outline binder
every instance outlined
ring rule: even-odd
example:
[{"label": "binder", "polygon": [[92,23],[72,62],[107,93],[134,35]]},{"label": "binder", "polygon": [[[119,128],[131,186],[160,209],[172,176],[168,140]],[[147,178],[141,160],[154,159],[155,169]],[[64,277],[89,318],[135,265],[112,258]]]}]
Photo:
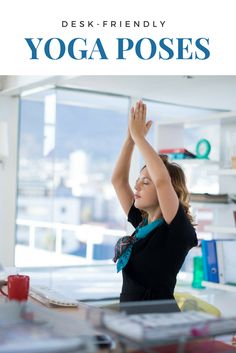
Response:
[{"label": "binder", "polygon": [[172,159],[180,159],[178,160],[187,159],[192,159],[193,157],[187,154],[183,153],[168,153],[169,158]]},{"label": "binder", "polygon": [[236,285],[236,270],[235,272],[236,266],[236,240],[232,239],[225,240],[217,241],[217,242],[221,243],[223,256],[223,263],[224,283],[227,284]]},{"label": "binder", "polygon": [[161,154],[182,154],[191,158],[196,158],[196,155],[184,148],[169,148],[167,149],[160,149],[159,152]]},{"label": "binder", "polygon": [[218,265],[217,258],[216,245],[216,241],[214,240],[202,240],[202,248],[203,262],[203,266],[204,280],[212,282],[219,283],[219,278]]},{"label": "binder", "polygon": [[224,240],[216,240],[216,250],[218,266],[219,279],[219,283],[225,284],[225,270],[224,265],[225,267],[224,260]]},{"label": "binder", "polygon": [[[216,239],[211,241],[202,240],[203,267],[204,276],[204,280],[223,284],[227,284],[236,285],[236,274],[235,270],[236,266],[236,240],[232,239]],[[215,243],[216,257],[216,262],[218,270],[218,282],[216,282],[217,276],[213,276],[212,269],[214,273],[212,258],[209,265],[209,253],[210,251],[210,256],[214,258],[214,246],[209,243]]]}]

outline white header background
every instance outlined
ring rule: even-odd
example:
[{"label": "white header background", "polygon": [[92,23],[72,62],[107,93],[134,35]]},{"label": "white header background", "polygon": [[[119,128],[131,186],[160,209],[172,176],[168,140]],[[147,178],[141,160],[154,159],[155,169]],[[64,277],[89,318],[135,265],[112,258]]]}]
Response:
[{"label": "white header background", "polygon": [[[106,0],[92,1],[68,0],[63,1],[49,0],[34,1],[30,0],[8,0],[1,4],[0,21],[0,75],[46,75],[50,74],[67,75],[164,75],[236,75],[236,0],[207,0],[189,1],[183,0],[175,1],[165,0],[161,1],[155,0],[136,1],[120,0],[115,2]],[[127,55],[127,60],[116,60],[117,52],[117,37],[130,37],[134,42],[144,37],[149,37],[158,43],[161,38],[165,37],[176,38],[180,37],[191,38],[207,37],[210,41],[210,58],[206,60],[159,60],[158,56],[149,60],[140,60],[132,50]],[[67,54],[61,60],[51,60],[46,57],[43,51],[39,51],[39,60],[30,60],[31,52],[24,37],[31,38],[43,37],[45,41],[53,37],[59,37],[66,43],[76,37],[87,38],[87,50],[91,51],[95,43],[96,38],[100,38],[109,60],[99,60],[99,55],[94,55],[95,60],[73,60]],[[82,28],[62,28],[61,24],[62,20],[71,21],[93,21],[98,24],[104,21],[156,21],[157,28],[127,28],[123,27],[113,28],[108,27]],[[159,21],[166,21],[163,29]]]}]

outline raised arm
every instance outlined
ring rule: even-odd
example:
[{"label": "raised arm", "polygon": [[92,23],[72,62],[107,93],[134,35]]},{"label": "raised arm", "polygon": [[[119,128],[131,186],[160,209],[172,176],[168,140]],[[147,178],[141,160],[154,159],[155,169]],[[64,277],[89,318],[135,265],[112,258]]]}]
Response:
[{"label": "raised arm", "polygon": [[156,151],[152,147],[145,138],[146,120],[146,105],[139,101],[136,105],[135,109],[130,116],[129,123],[129,128],[131,136],[134,142],[137,146],[144,159],[147,168],[150,176],[155,186],[157,193],[159,203],[160,207],[163,217],[168,224],[172,221],[176,214],[178,209],[179,203],[178,197],[171,182],[171,179],[167,169]]},{"label": "raised arm", "polygon": [[129,130],[123,145],[119,156],[114,169],[111,180],[121,205],[127,216],[129,211],[129,210],[133,202],[134,197],[133,192],[130,186],[129,181],[129,175],[132,155],[134,147],[134,143],[130,135]]},{"label": "raised arm", "polygon": [[[129,183],[129,175],[130,171],[131,159],[134,148],[134,142],[131,136],[130,132],[128,127],[128,133],[123,145],[119,156],[114,169],[111,180],[119,200],[122,207],[127,216],[134,199],[134,195]],[[147,133],[151,125],[150,121],[146,126],[145,133]],[[134,111],[133,107],[130,112],[130,118]]]}]

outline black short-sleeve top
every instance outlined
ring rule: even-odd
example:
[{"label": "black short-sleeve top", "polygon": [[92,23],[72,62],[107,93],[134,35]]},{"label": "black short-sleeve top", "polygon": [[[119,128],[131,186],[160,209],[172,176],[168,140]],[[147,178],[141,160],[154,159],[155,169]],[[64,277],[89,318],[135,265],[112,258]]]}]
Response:
[{"label": "black short-sleeve top", "polygon": [[[176,277],[181,267],[188,252],[192,247],[197,245],[197,238],[195,230],[188,218],[183,207],[180,203],[177,212],[170,225],[165,222],[153,230],[143,239],[138,240],[133,246],[132,252],[129,260],[122,272],[123,276],[123,281],[122,292],[120,297],[120,301],[150,300],[155,299],[174,299],[173,294],[176,281]],[[136,228],[142,220],[141,211],[132,205],[128,215],[128,221]]]}]

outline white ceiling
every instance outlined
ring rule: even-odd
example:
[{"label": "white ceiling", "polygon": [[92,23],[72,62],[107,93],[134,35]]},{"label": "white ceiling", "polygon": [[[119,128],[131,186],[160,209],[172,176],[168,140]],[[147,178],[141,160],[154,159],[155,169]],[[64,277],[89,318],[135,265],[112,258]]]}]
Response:
[{"label": "white ceiling", "polygon": [[156,101],[203,108],[223,110],[236,111],[236,76],[143,76],[138,76],[0,76],[0,91],[2,86],[2,90],[0,94],[15,95],[20,94],[26,90],[43,89],[49,86],[69,87],[116,94],[132,96],[138,98],[144,98]]},{"label": "white ceiling", "polygon": [[77,88],[104,92],[132,96],[139,98],[144,98],[159,101],[198,107],[223,110],[236,110],[236,76],[150,76],[79,76],[62,79],[59,86]]}]

